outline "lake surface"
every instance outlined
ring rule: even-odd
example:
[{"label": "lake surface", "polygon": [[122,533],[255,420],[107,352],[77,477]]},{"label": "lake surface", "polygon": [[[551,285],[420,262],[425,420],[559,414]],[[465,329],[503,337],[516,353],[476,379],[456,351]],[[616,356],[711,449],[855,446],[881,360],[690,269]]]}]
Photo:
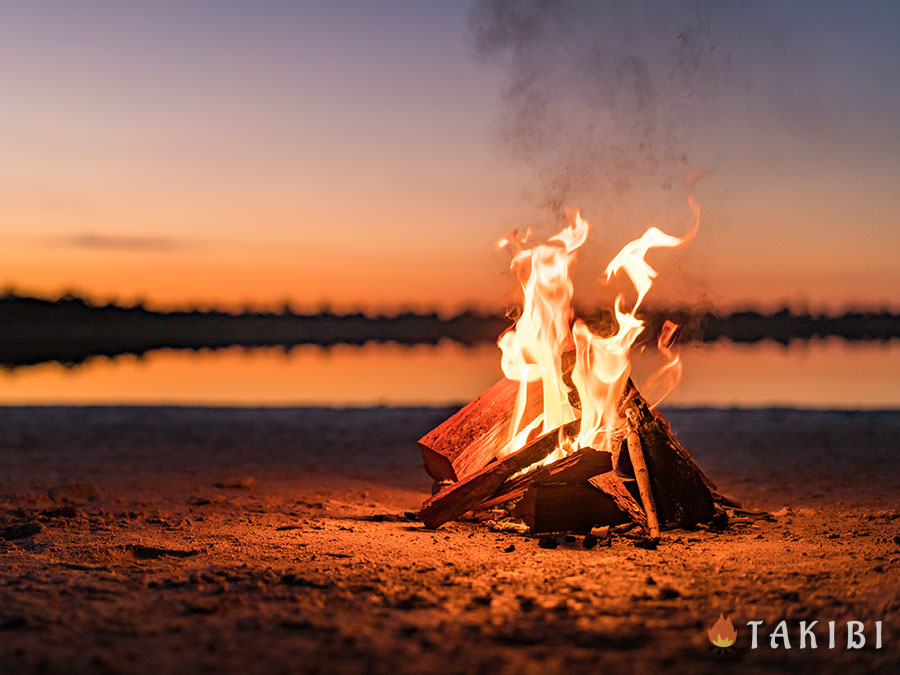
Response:
[{"label": "lake surface", "polygon": [[[375,343],[363,346],[299,347],[287,352],[280,348],[246,350],[238,348],[202,352],[162,350],[141,357],[95,358],[73,369],[51,363],[0,372],[0,404],[173,404],[271,406],[453,405],[470,400],[500,377],[498,348],[490,344],[470,349],[448,341],[439,345],[405,346]],[[774,343],[685,345],[682,349],[684,372],[682,383],[665,403],[672,406],[847,408],[900,408],[900,342],[850,344],[840,340],[821,340],[782,346]]]}]

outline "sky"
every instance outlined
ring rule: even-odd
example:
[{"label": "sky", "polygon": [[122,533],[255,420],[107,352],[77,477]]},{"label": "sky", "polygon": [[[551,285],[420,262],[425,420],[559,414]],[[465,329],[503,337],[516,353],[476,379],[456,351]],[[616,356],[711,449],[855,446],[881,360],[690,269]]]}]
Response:
[{"label": "sky", "polygon": [[[563,225],[561,206],[580,207],[595,229],[579,263],[578,287],[590,299],[597,278],[616,250],[653,223],[678,235],[687,229],[689,188],[702,208],[700,234],[684,252],[658,254],[661,275],[654,300],[725,307],[900,308],[900,40],[900,5],[889,2],[743,3],[618,3],[390,2],[27,2],[0,0],[0,285],[45,295],[75,290],[97,299],[144,300],[155,306],[277,306],[289,300],[300,308],[365,309],[499,307],[511,297],[506,258],[493,244],[512,229],[529,226],[546,235]],[[691,169],[706,172],[695,185],[681,180]]]}]

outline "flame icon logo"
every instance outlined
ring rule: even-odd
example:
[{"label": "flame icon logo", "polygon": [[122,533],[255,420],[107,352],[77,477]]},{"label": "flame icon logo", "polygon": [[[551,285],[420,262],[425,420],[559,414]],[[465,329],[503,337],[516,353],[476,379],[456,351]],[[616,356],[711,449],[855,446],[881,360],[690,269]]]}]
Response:
[{"label": "flame icon logo", "polygon": [[731,621],[726,618],[721,612],[720,617],[708,631],[708,638],[713,645],[720,648],[727,648],[732,646],[735,642],[737,633]]}]

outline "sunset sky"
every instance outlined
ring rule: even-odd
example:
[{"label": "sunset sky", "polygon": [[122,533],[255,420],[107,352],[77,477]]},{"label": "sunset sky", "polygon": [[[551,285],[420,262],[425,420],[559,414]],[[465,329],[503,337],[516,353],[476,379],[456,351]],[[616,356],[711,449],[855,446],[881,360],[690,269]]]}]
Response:
[{"label": "sunset sky", "polygon": [[[689,3],[664,3],[666,11],[615,11],[590,3],[562,3],[558,13],[533,10],[527,2],[509,18],[497,14],[491,3],[406,2],[3,2],[0,34],[0,285],[42,294],[76,289],[100,300],[145,298],[158,306],[280,304],[375,309],[501,305],[509,288],[505,256],[492,245],[512,228],[529,225],[545,235],[561,225],[557,200],[582,208],[596,230],[581,263],[590,284],[618,248],[653,223],[680,235],[689,215],[681,179],[688,169],[707,170],[694,192],[703,212],[700,233],[688,249],[666,260],[658,300],[771,307],[781,302],[830,310],[852,306],[900,308],[900,5],[894,2],[718,3],[714,11]],[[495,30],[511,18],[512,33]]]}]

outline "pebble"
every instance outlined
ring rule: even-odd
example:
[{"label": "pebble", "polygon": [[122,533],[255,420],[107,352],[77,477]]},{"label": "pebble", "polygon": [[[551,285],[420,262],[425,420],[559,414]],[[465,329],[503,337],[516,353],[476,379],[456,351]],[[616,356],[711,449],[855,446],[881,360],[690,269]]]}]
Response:
[{"label": "pebble", "polygon": [[556,549],[559,545],[559,541],[556,536],[550,535],[545,535],[540,538],[538,542],[538,546],[543,549]]},{"label": "pebble", "polygon": [[42,526],[36,522],[29,522],[8,527],[3,530],[1,535],[3,539],[8,541],[12,540],[21,539],[32,536],[42,531]]}]

